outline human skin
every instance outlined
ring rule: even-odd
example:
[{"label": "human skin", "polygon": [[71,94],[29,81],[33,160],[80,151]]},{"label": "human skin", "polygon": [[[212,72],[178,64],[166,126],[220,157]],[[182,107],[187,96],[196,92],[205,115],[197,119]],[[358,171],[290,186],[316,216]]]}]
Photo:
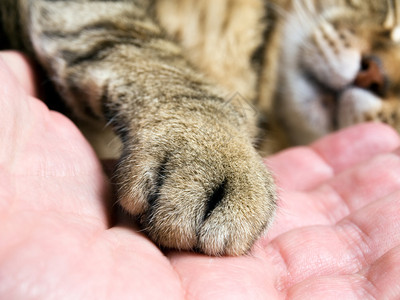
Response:
[{"label": "human skin", "polygon": [[279,188],[279,206],[276,218],[268,233],[258,240],[248,255],[237,257],[211,257],[189,252],[161,251],[135,225],[122,223],[110,227],[108,213],[111,199],[110,186],[93,151],[77,129],[67,118],[46,108],[35,96],[34,75],[27,61],[17,52],[3,52],[0,58],[0,299],[249,299],[400,299],[400,178],[399,137],[391,128],[377,124],[359,125],[329,136],[307,147],[292,148],[264,160],[273,173]]}]

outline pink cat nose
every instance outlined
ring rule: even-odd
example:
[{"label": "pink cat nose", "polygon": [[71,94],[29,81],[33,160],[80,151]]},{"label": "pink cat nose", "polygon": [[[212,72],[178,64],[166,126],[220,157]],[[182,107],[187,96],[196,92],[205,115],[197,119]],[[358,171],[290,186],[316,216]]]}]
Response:
[{"label": "pink cat nose", "polygon": [[355,79],[354,84],[355,86],[360,87],[369,91],[379,96],[384,96],[386,88],[386,79],[384,74],[382,70],[381,64],[379,58],[372,56],[364,57],[361,62],[361,66],[359,71]]}]

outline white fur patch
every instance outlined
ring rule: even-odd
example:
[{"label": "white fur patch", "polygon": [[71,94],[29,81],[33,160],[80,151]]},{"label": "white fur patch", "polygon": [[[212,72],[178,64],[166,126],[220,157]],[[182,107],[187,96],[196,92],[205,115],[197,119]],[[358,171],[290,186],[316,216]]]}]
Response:
[{"label": "white fur patch", "polygon": [[345,91],[339,99],[338,118],[339,127],[342,128],[347,127],[353,124],[365,121],[365,115],[375,113],[382,108],[382,100],[376,96],[369,92],[359,88],[352,88]]}]

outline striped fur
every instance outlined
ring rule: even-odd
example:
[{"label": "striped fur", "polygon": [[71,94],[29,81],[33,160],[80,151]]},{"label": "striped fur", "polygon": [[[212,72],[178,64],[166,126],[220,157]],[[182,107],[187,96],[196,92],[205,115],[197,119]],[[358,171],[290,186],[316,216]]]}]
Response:
[{"label": "striped fur", "polygon": [[[288,144],[308,142],[336,129],[366,120],[381,120],[400,130],[398,97],[400,53],[400,1],[314,0],[218,0],[125,0],[107,1],[71,0],[1,0],[0,5],[0,38],[3,46],[22,49],[36,58],[50,76],[77,119],[91,129],[110,125],[122,143],[119,163],[118,171],[118,201],[129,213],[136,215],[151,238],[162,246],[183,249],[195,249],[211,255],[238,255],[246,252],[272,221],[276,207],[276,191],[272,178],[254,147],[258,143],[260,151],[271,151]],[[259,130],[261,125],[269,130]]]}]

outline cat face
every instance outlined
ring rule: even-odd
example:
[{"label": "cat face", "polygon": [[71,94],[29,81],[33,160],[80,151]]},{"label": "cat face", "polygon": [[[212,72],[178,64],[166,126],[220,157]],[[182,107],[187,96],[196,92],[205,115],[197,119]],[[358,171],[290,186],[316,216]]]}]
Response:
[{"label": "cat face", "polygon": [[400,1],[331,1],[324,0],[316,1],[299,0],[294,2],[291,11],[283,13],[282,53],[280,57],[280,85],[276,108],[294,143],[307,143],[330,132],[356,123],[375,120],[385,122],[400,131]]}]

